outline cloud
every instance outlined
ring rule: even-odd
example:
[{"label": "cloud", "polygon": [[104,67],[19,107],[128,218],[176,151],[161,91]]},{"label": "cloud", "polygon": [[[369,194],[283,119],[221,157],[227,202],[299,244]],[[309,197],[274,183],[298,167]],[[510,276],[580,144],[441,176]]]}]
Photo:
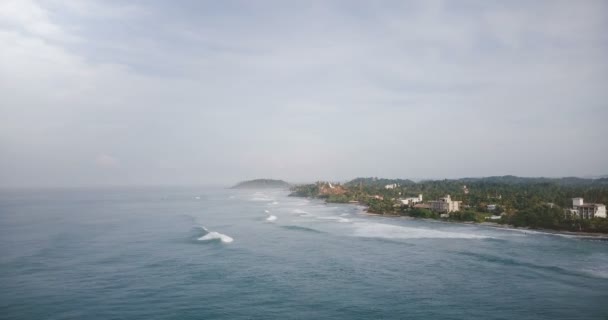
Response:
[{"label": "cloud", "polygon": [[[608,95],[603,87],[608,80],[606,2],[541,1],[529,3],[415,1],[360,3],[336,1],[303,5],[275,3],[241,3],[237,6],[192,2],[175,5],[154,2],[142,7],[105,2],[47,1],[0,1],[0,137],[0,180],[7,185],[48,181],[57,184],[219,182],[266,175],[301,181],[308,177],[342,179],[360,175],[381,175],[405,177],[432,177],[503,174],[538,175],[581,175],[602,172],[608,146],[604,140]],[[92,156],[106,149],[120,155],[120,163],[112,155],[100,154],[95,163],[105,155],[130,174],[112,176],[87,172]],[[590,152],[588,157],[574,159],[563,156],[564,146],[575,145]],[[66,181],[60,177],[79,171],[78,181]],[[22,172],[34,172],[38,174],[24,177]]]},{"label": "cloud", "polygon": [[64,41],[73,41],[77,39],[75,36],[67,33],[58,25],[52,22],[49,15],[49,12],[39,5],[36,1],[28,0],[5,0],[0,3],[0,26],[4,26],[29,35],[49,40]]}]

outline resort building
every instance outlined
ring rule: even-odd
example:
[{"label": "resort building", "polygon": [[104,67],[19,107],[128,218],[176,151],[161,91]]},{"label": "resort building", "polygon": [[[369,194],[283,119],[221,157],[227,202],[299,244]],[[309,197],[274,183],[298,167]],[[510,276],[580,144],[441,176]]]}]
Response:
[{"label": "resort building", "polygon": [[606,207],[604,204],[585,203],[583,198],[578,197],[572,199],[572,203],[573,209],[569,210],[571,214],[575,214],[582,219],[590,219],[596,217],[607,218]]},{"label": "resort building", "polygon": [[452,201],[450,195],[448,195],[435,201],[428,201],[431,206],[431,210],[438,212],[447,213],[458,211],[460,210],[460,207],[461,201]]},{"label": "resort building", "polygon": [[419,194],[418,197],[411,197],[403,199],[400,199],[401,203],[406,206],[410,206],[410,207],[418,203],[421,203],[423,200],[422,194]]},{"label": "resort building", "polygon": [[383,187],[388,190],[389,189],[394,189],[398,187],[399,185],[395,183],[393,184],[388,184]]}]

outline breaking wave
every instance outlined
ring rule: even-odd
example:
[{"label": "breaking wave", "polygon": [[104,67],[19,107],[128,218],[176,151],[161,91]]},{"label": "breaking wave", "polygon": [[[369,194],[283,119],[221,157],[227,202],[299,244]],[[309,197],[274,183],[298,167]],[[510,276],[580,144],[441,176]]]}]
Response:
[{"label": "breaking wave", "polygon": [[234,241],[235,240],[231,237],[226,235],[215,231],[210,231],[206,228],[204,226],[200,226],[200,228],[207,232],[206,234],[202,236],[197,239],[199,241],[208,241],[219,240],[224,243],[230,243]]},{"label": "breaking wave", "polygon": [[346,218],[340,217],[319,217],[316,219],[323,220],[329,220],[341,222],[341,223],[345,223],[350,222],[350,220]]},{"label": "breaking wave", "polygon": [[273,201],[273,199],[265,197],[259,196],[255,196],[249,199],[252,201],[264,201],[268,202]]},{"label": "breaking wave", "polygon": [[306,211],[298,209],[296,209],[292,211],[294,213],[301,217],[312,217],[313,215]]},{"label": "breaking wave", "polygon": [[355,229],[354,236],[376,238],[399,239],[422,239],[426,238],[465,239],[482,239],[489,238],[491,237],[467,233],[463,233],[443,231],[429,229],[405,227],[387,224],[375,223],[354,223]]},{"label": "breaking wave", "polygon": [[273,221],[277,220],[277,217],[273,215],[269,215],[266,219],[266,221]]}]

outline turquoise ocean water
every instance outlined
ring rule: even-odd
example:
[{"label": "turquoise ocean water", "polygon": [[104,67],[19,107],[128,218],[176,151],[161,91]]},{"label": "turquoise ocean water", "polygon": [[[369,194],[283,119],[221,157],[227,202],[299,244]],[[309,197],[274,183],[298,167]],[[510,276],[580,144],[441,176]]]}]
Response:
[{"label": "turquoise ocean water", "polygon": [[250,191],[205,187],[191,188],[150,188],[11,190],[0,191],[0,319],[376,319],[608,319],[608,242],[527,231],[501,230],[487,227],[365,215],[360,207],[349,205],[327,205],[318,201],[287,197],[284,191]]}]

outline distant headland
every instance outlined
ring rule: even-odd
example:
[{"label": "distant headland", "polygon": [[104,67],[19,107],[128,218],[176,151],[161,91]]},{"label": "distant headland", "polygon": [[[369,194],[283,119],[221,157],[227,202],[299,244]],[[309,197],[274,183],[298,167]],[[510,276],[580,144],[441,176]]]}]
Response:
[{"label": "distant headland", "polygon": [[235,189],[286,189],[291,187],[291,185],[285,181],[281,180],[267,179],[256,179],[252,180],[243,181],[230,188]]}]

